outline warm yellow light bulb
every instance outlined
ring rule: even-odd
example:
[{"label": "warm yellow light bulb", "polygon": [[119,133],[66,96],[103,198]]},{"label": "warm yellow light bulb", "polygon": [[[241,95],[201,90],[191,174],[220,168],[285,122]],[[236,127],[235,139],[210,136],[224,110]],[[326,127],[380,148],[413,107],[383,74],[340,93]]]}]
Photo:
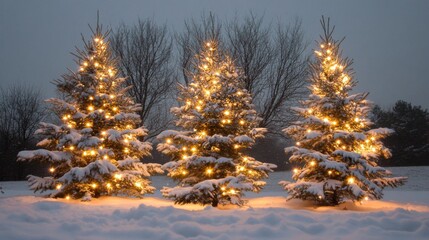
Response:
[{"label": "warm yellow light bulb", "polygon": [[91,186],[93,189],[97,188],[97,184],[96,183],[92,183]]},{"label": "warm yellow light bulb", "polygon": [[172,142],[173,141],[169,138],[167,138],[166,141],[166,143],[171,144]]},{"label": "warm yellow light bulb", "polygon": [[230,115],[230,111],[226,110],[224,111],[224,115],[229,116]]},{"label": "warm yellow light bulb", "polygon": [[187,175],[187,171],[186,170],[182,170],[181,174],[182,172],[182,175]]},{"label": "warm yellow light bulb", "polygon": [[244,120],[240,120],[239,123],[240,125],[244,125],[245,123],[245,121]]},{"label": "warm yellow light bulb", "polygon": [[295,174],[298,173],[299,170],[296,168],[294,168],[293,171]]},{"label": "warm yellow light bulb", "polygon": [[206,170],[206,174],[209,175],[211,175],[213,173],[213,169],[209,168]]},{"label": "warm yellow light bulb", "polygon": [[55,168],[53,167],[52,166],[49,170],[49,172],[53,173],[54,171],[55,173]]},{"label": "warm yellow light bulb", "polygon": [[336,142],[337,144],[341,144],[341,140],[337,139]]},{"label": "warm yellow light bulb", "polygon": [[122,177],[122,175],[120,174],[115,174],[114,177],[115,179],[120,180]]},{"label": "warm yellow light bulb", "polygon": [[299,146],[302,144],[300,142],[296,142],[296,145]]},{"label": "warm yellow light bulb", "polygon": [[330,169],[328,172],[328,175],[331,175],[332,173],[332,171]]},{"label": "warm yellow light bulb", "polygon": [[106,186],[106,187],[110,189],[111,187],[112,189],[112,187],[111,183],[107,183]]},{"label": "warm yellow light bulb", "polygon": [[136,182],[135,185],[136,187],[141,188],[142,188],[142,186],[141,182]]},{"label": "warm yellow light bulb", "polygon": [[61,184],[57,184],[56,187],[57,190],[61,189],[62,185]]},{"label": "warm yellow light bulb", "polygon": [[231,193],[229,194],[236,194],[236,191],[233,189],[232,188],[229,192]]},{"label": "warm yellow light bulb", "polygon": [[88,110],[91,111],[95,110],[94,109],[94,106],[90,105],[89,107],[88,105]]},{"label": "warm yellow light bulb", "polygon": [[66,200],[70,200],[70,196],[68,194],[65,198]]},{"label": "warm yellow light bulb", "polygon": [[196,152],[197,150],[197,148],[196,147],[192,147],[191,150],[192,152]]},{"label": "warm yellow light bulb", "polygon": [[354,179],[353,177],[349,177],[347,180],[347,181],[349,184],[353,184],[355,180]]},{"label": "warm yellow light bulb", "polygon": [[348,76],[344,76],[342,80],[344,82],[342,83],[347,83],[348,82],[350,78]]},{"label": "warm yellow light bulb", "polygon": [[316,164],[316,162],[315,161],[311,161],[310,164],[310,166],[315,166]]}]

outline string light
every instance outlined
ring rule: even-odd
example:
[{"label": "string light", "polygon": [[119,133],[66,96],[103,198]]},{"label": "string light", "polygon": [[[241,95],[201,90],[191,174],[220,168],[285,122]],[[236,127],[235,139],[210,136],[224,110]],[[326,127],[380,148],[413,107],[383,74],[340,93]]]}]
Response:
[{"label": "string light", "polygon": [[354,179],[353,177],[349,177],[347,180],[347,181],[349,184],[353,184],[355,180]]},{"label": "string light", "polygon": [[206,174],[209,175],[211,175],[213,173],[213,169],[209,168],[206,170]]},{"label": "string light", "polygon": [[91,186],[93,189],[97,188],[97,184],[96,183],[92,183]]},{"label": "string light", "polygon": [[56,168],[53,167],[49,168],[49,172],[53,173],[54,171],[55,173],[55,169]]}]

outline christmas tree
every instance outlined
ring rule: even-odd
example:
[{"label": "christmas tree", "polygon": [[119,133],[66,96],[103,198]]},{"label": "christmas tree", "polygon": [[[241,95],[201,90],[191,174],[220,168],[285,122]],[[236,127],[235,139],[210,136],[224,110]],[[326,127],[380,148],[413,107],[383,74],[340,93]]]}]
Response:
[{"label": "christmas tree", "polygon": [[146,193],[152,193],[154,189],[147,178],[154,172],[162,172],[160,164],[144,164],[140,162],[141,158],[150,154],[152,147],[150,143],[141,141],[148,131],[142,127],[137,127],[140,122],[140,116],[135,112],[140,109],[127,94],[128,87],[124,87],[124,78],[118,77],[115,62],[112,56],[106,38],[109,32],[103,32],[99,24],[93,33],[93,37],[89,42],[85,41],[84,50],[76,50],[77,62],[80,66],[78,71],[63,75],[61,79],[56,81],[57,88],[63,99],[53,98],[47,100],[53,111],[61,120],[60,124],[42,123],[35,133],[44,139],[37,144],[41,149],[30,151],[21,151],[18,155],[18,161],[44,161],[50,164],[50,176],[46,177],[28,176],[30,189],[37,191],[53,190],[50,197],[77,198],[89,200],[93,197],[115,194],[141,196]]},{"label": "christmas tree", "polygon": [[404,183],[407,178],[401,177],[390,177],[392,173],[376,164],[377,160],[381,157],[389,157],[392,153],[382,144],[381,139],[393,131],[385,128],[370,129],[372,122],[367,118],[371,108],[371,103],[366,100],[367,93],[350,94],[351,89],[358,83],[353,78],[353,73],[351,67],[352,61],[341,56],[340,47],[341,41],[335,41],[332,36],[334,28],[329,27],[329,22],[322,18],[321,23],[324,31],[321,37],[320,48],[316,53],[316,57],[311,66],[310,89],[311,93],[308,99],[302,102],[303,108],[293,108],[302,119],[283,131],[295,140],[297,145],[284,149],[288,153],[292,153],[289,161],[301,167],[293,169],[293,178],[296,182],[280,182],[289,193],[289,198],[297,198],[307,200],[313,200],[322,205],[336,205],[347,200],[359,201],[371,199],[381,199],[383,195],[382,191],[385,186],[395,187]]},{"label": "christmas tree", "polygon": [[257,127],[260,120],[251,102],[251,96],[243,87],[243,76],[235,67],[232,60],[220,53],[216,42],[210,41],[204,45],[201,52],[197,57],[196,70],[192,77],[191,83],[187,86],[181,86],[179,99],[184,105],[171,109],[178,119],[176,124],[184,131],[166,130],[157,137],[164,142],[158,145],[157,150],[172,157],[171,161],[162,166],[168,171],[168,176],[179,182],[177,187],[169,188],[165,187],[162,191],[164,196],[171,199],[180,204],[191,203],[218,205],[231,203],[238,205],[244,204],[242,197],[245,191],[260,191],[265,184],[261,179],[266,178],[271,170],[275,165],[260,162],[242,152],[252,146],[257,138],[262,137],[267,129]]}]

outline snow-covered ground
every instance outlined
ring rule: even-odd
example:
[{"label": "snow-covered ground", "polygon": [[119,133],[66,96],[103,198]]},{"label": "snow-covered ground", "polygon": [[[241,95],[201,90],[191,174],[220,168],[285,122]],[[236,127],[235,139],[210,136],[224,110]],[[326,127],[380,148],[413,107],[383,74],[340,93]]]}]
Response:
[{"label": "snow-covered ground", "polygon": [[[404,167],[391,169],[395,174],[409,177],[409,181],[405,186],[395,189],[386,189],[384,201],[368,201],[361,204],[346,203],[336,207],[313,207],[310,203],[297,200],[285,201],[286,193],[277,185],[278,181],[290,178],[290,172],[277,172],[272,174],[265,189],[259,194],[248,194],[248,203],[245,207],[223,206],[217,209],[195,205],[174,205],[171,201],[163,199],[159,192],[142,199],[131,199],[116,197],[105,197],[88,202],[73,200],[48,199],[36,196],[26,188],[26,182],[0,182],[5,193],[0,195],[0,239],[115,239],[293,239],[429,239],[429,167]],[[170,185],[174,183],[165,176],[158,176],[153,178],[154,185],[159,189],[164,185]]]}]

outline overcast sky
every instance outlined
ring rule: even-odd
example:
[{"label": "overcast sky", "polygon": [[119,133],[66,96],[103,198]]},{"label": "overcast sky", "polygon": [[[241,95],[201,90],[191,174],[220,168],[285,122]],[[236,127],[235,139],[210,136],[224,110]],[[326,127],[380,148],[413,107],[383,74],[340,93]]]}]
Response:
[{"label": "overcast sky", "polygon": [[114,28],[121,23],[134,23],[139,18],[152,18],[159,23],[166,23],[172,31],[180,31],[183,26],[183,21],[192,17],[199,18],[202,13],[212,11],[222,19],[245,15],[250,11],[265,16],[266,21],[280,21],[287,24],[297,17],[301,18],[306,39],[310,42],[310,47],[315,48],[314,42],[321,32],[319,21],[321,15],[329,16],[336,27],[335,37],[339,38],[347,36],[343,45],[343,53],[354,60],[354,67],[359,84],[354,90],[370,92],[369,99],[385,107],[391,107],[396,100],[401,99],[429,109],[429,79],[427,71],[429,70],[429,1],[402,1],[398,0],[380,1],[323,1],[287,0],[269,1],[197,0],[192,1],[178,0],[130,1],[126,0],[118,1],[34,1],[0,0],[0,86],[5,87],[14,83],[21,83],[39,88],[47,98],[55,95],[55,87],[49,82],[58,78],[69,69],[77,70],[70,52],[74,50],[74,46],[81,46],[81,33],[88,37],[89,33],[88,24],[96,23],[96,11],[100,10],[100,19],[103,24]]}]

